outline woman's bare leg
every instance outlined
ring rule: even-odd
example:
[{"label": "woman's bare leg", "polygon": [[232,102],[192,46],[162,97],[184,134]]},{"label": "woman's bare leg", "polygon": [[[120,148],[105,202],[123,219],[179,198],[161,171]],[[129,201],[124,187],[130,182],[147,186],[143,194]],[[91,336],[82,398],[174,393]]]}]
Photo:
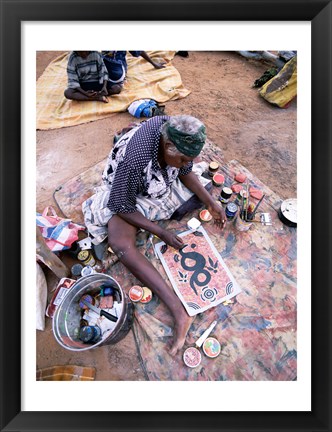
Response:
[{"label": "woman's bare leg", "polygon": [[186,312],[180,300],[172,289],[164,280],[155,268],[145,256],[140,253],[136,246],[136,236],[137,228],[115,215],[111,219],[108,224],[108,240],[112,250],[116,253],[120,260],[144,286],[148,286],[166,305],[172,313],[174,320],[174,339],[170,354],[175,355],[179,349],[181,349],[184,344],[187,333],[193,320]]}]

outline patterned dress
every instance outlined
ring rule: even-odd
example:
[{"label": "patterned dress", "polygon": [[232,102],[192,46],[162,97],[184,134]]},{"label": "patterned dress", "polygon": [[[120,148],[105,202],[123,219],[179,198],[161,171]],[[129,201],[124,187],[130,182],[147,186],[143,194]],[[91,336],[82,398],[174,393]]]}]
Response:
[{"label": "patterned dress", "polygon": [[[205,167],[199,166],[193,167],[192,161],[180,169],[169,166],[161,168],[158,162],[158,151],[161,134],[161,125],[170,118],[167,116],[157,116],[138,124],[117,141],[109,155],[102,177],[103,185],[96,189],[96,193],[82,204],[82,208],[86,226],[95,244],[102,242],[107,236],[107,223],[114,214],[140,212],[149,220],[154,221],[169,219],[175,211],[193,195],[180,181],[179,176],[189,174],[192,170],[198,175],[202,174]],[[209,181],[199,175],[201,181],[204,187]]]}]

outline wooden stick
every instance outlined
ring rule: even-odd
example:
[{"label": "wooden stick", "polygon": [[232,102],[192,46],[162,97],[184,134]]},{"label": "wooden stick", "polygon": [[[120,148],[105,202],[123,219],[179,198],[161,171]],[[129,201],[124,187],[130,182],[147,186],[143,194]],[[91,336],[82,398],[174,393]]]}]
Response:
[{"label": "wooden stick", "polygon": [[257,204],[253,212],[253,216],[254,218],[256,213],[258,209],[258,208],[260,205],[262,201],[265,196],[265,194],[263,194],[263,195]]},{"label": "wooden stick", "polygon": [[249,199],[249,181],[247,178],[246,189],[246,193],[247,197],[246,204],[245,216],[245,220],[247,220],[247,214]]},{"label": "wooden stick", "polygon": [[59,278],[67,277],[70,275],[70,271],[68,267],[63,263],[57,255],[50,250],[45,241],[38,226],[36,226],[36,254],[39,259]]}]

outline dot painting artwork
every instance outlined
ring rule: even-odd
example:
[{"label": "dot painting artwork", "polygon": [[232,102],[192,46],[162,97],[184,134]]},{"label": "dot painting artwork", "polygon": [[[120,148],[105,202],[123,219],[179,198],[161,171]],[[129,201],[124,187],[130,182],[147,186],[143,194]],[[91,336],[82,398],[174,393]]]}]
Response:
[{"label": "dot painting artwork", "polygon": [[[178,250],[168,246],[165,249],[165,243],[161,242],[155,245],[157,253],[170,280],[174,289],[190,316],[195,315],[211,308],[237,295],[241,290],[202,226],[196,232],[188,231],[180,234],[184,243],[182,247]],[[198,231],[202,235],[197,235]]]}]

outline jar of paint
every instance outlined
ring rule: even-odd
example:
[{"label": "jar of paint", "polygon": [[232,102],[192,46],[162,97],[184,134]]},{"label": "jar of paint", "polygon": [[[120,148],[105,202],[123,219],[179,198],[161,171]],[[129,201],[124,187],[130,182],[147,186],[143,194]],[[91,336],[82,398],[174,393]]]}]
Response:
[{"label": "jar of paint", "polygon": [[225,178],[221,173],[216,173],[213,177],[213,185],[219,187],[221,187],[223,185]]},{"label": "jar of paint", "polygon": [[137,285],[133,285],[129,291],[129,296],[130,300],[134,302],[138,302],[142,299],[144,292],[142,287]]},{"label": "jar of paint", "polygon": [[233,220],[238,210],[238,206],[233,202],[229,202],[226,206],[225,212],[228,220]]},{"label": "jar of paint", "polygon": [[140,301],[140,302],[145,304],[150,302],[152,299],[152,291],[147,287],[143,287],[143,295]]},{"label": "jar of paint", "polygon": [[216,172],[218,171],[219,167],[219,163],[215,161],[213,161],[209,164],[208,175],[211,177],[213,177]]},{"label": "jar of paint", "polygon": [[194,368],[198,366],[201,362],[201,354],[199,350],[197,348],[193,347],[190,347],[186,349],[183,355],[183,360],[187,367]]},{"label": "jar of paint", "polygon": [[221,192],[219,196],[219,200],[223,203],[227,203],[230,199],[233,193],[231,189],[227,187],[224,187]]},{"label": "jar of paint", "polygon": [[83,270],[83,266],[80,264],[74,264],[71,268],[71,272],[72,276],[76,278],[81,276],[81,271]]},{"label": "jar of paint", "polygon": [[199,214],[199,219],[203,222],[209,222],[212,218],[212,216],[210,212],[206,209],[202,210]]},{"label": "jar of paint", "polygon": [[206,356],[211,357],[209,358],[214,358],[218,356],[220,354],[221,348],[219,341],[215,338],[211,337],[209,337],[204,341],[203,346],[203,350]]},{"label": "jar of paint", "polygon": [[83,265],[93,267],[96,263],[96,262],[92,253],[91,250],[82,250],[78,253],[77,258]]},{"label": "jar of paint", "polygon": [[236,204],[241,205],[242,205],[243,202],[244,207],[246,204],[248,195],[246,191],[244,190],[239,190],[241,191],[237,194],[236,201],[235,199]]}]

